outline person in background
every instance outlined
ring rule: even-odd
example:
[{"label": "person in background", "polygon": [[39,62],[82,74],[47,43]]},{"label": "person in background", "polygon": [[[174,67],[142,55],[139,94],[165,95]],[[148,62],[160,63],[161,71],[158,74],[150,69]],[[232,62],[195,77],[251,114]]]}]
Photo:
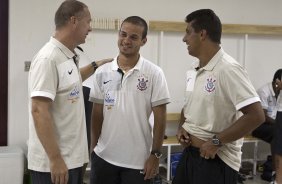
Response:
[{"label": "person in background", "polygon": [[82,171],[82,165],[88,162],[88,155],[85,118],[82,89],[82,82],[91,75],[93,74],[97,67],[109,61],[103,60],[95,62],[84,67],[79,70],[78,66],[79,58],[74,49],[79,45],[85,42],[85,38],[91,30],[90,24],[91,20],[91,16],[87,6],[82,2],[74,0],[66,0],[60,6],[56,12],[55,17],[55,23],[56,27],[55,34],[50,39],[36,55],[33,59],[30,67],[28,83],[29,95],[29,129],[28,152],[28,168],[30,171],[33,184],[77,184],[82,183],[83,178]]},{"label": "person in background", "polygon": [[281,75],[277,77],[276,82],[276,88],[280,90],[279,97],[278,95],[277,103],[278,107],[277,108],[277,112],[275,124],[274,129],[274,136],[272,144],[272,152],[274,155],[274,163],[276,175],[275,173],[275,181],[271,183],[276,184],[282,184],[282,141],[282,91],[281,93],[282,87],[282,83],[281,78],[282,76]]},{"label": "person in background", "polygon": [[238,64],[238,62],[225,52],[221,46],[221,41],[222,25],[218,16],[210,9],[201,9],[193,12],[186,16],[185,22],[187,22],[186,33],[183,39],[187,46],[188,53],[193,56],[199,59],[199,65],[187,72],[185,102],[182,113],[179,129],[177,135],[179,142],[185,146],[182,157],[179,162],[172,184],[236,184],[241,161],[241,149],[243,141],[242,137],[260,125],[265,120],[264,115],[259,98],[244,68]]},{"label": "person in background", "polygon": [[[166,121],[166,106],[169,102],[169,93],[165,77],[161,68],[146,59],[139,54],[140,48],[146,44],[148,27],[146,21],[140,17],[136,16],[132,16],[125,19],[122,23],[119,31],[118,40],[119,53],[112,63],[106,64],[99,68],[94,75],[94,89],[91,89],[90,98],[93,102],[91,137],[91,149],[94,149],[91,155],[91,184],[149,184],[151,179],[158,173],[159,161],[164,134]],[[153,111],[154,119],[153,131],[150,125],[149,117]]]},{"label": "person in background", "polygon": [[276,79],[280,79],[281,80],[282,69],[280,69],[275,72],[272,82],[266,84],[257,90],[257,92],[260,98],[263,110],[264,110],[265,118],[265,122],[258,127],[252,132],[252,136],[256,137],[263,140],[268,143],[271,143],[273,138],[273,131],[277,110],[277,98],[279,94],[280,90],[277,87],[276,83]]},{"label": "person in background", "polygon": [[[253,136],[263,140],[264,141],[271,144],[273,139],[274,129],[276,116],[277,112],[277,108],[279,104],[277,103],[277,99],[280,91],[276,83],[276,79],[280,79],[281,80],[282,69],[278,69],[274,74],[272,82],[266,84],[257,90],[257,92],[260,98],[263,110],[264,110],[265,118],[265,122],[258,127],[251,133],[252,135]],[[264,169],[263,173],[261,177],[265,180],[270,181],[275,179],[275,169],[274,161],[272,161],[274,157],[273,152],[271,157],[268,157],[267,162],[269,162],[272,166],[272,171],[269,169]]]}]

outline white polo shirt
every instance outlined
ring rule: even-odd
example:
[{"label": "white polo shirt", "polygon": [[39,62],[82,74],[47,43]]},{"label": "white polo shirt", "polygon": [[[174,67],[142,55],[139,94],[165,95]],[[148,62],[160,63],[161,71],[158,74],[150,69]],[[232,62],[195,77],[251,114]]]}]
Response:
[{"label": "white polo shirt", "polygon": [[277,118],[276,117],[277,111],[277,100],[275,96],[275,93],[272,86],[272,83],[268,83],[266,84],[257,90],[257,92],[260,98],[262,107],[264,109],[267,111],[267,115],[273,119]]},{"label": "white polo shirt", "polygon": [[277,111],[281,112],[282,110],[282,91],[281,89],[277,99]]},{"label": "white polo shirt", "polygon": [[[248,105],[259,101],[259,98],[249,79],[246,71],[230,56],[221,49],[220,49],[217,54],[213,57],[207,65],[197,71],[195,69],[187,72],[185,105],[184,106],[184,113],[186,120],[182,127],[189,133],[205,141],[229,127],[240,117],[239,110]],[[225,163],[235,170],[239,171],[241,160],[241,153],[242,139],[223,145],[219,150],[218,155]]]},{"label": "white polo shirt", "polygon": [[169,103],[169,93],[165,77],[161,69],[149,61],[140,56],[139,60],[135,67],[123,75],[118,70],[117,59],[98,68],[94,75],[94,89],[91,89],[90,98],[94,103],[104,104],[103,114],[104,118],[101,134],[99,138],[98,143],[94,150],[97,155],[113,165],[135,169],[143,169],[145,161],[149,157],[152,144],[152,129],[149,122],[149,118],[153,107],[160,105]]},{"label": "white polo shirt", "polygon": [[54,130],[56,138],[58,144],[63,158],[68,168],[71,169],[79,167],[88,162],[88,154],[84,108],[84,104],[82,91],[81,78],[78,68],[74,62],[73,58],[74,54],[65,46],[54,38],[51,38],[49,42],[39,51],[32,61],[29,74],[29,131],[28,154],[28,168],[35,171],[46,172],[50,172],[49,159],[44,149],[37,136],[34,125],[34,121],[31,114],[31,98],[39,96],[49,98],[53,100],[50,111],[54,122]]}]

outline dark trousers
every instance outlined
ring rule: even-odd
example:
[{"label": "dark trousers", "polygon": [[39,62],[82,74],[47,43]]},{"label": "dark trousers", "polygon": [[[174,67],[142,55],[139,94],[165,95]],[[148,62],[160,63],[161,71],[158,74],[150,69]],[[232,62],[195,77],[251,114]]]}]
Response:
[{"label": "dark trousers", "polygon": [[274,123],[265,122],[258,127],[252,132],[252,136],[253,136],[262,140],[268,143],[271,143],[273,138],[274,130]]},{"label": "dark trousers", "polygon": [[104,160],[95,154],[94,150],[91,154],[91,170],[90,183],[93,184],[151,184],[152,180],[144,180],[144,174],[141,173],[140,170],[133,169],[116,166],[109,163]]},{"label": "dark trousers", "polygon": [[282,111],[278,111],[276,116],[276,120],[274,128],[274,136],[272,144],[272,152],[275,154],[282,155]]},{"label": "dark trousers", "polygon": [[[31,170],[30,171],[32,182],[32,184],[52,184],[51,179],[51,173],[49,172],[39,172]],[[83,167],[78,167],[80,168],[70,169],[68,172],[69,177],[68,184],[81,184],[83,183],[82,168]]]},{"label": "dark trousers", "polygon": [[183,152],[182,156],[178,164],[175,177],[173,179],[172,184],[237,184],[237,180],[238,172],[231,168],[226,164],[217,156],[213,159],[205,159],[200,156],[199,148],[194,147],[190,146],[185,148]]},{"label": "dark trousers", "polygon": [[91,119],[92,109],[93,103],[90,101],[89,100],[90,88],[83,86],[84,105],[85,107],[86,124],[87,132],[88,148],[88,150],[90,149],[91,133],[90,131],[91,127]]}]

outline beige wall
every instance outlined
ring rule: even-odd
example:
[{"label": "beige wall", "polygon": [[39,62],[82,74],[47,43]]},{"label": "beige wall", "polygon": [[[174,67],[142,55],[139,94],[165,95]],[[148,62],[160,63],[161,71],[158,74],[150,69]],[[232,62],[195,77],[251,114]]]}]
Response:
[{"label": "beige wall", "polygon": [[[54,29],[54,13],[58,6],[63,1],[59,0],[32,0],[26,1],[14,0],[10,0],[9,41],[9,84],[8,145],[24,145],[28,137],[28,124],[27,79],[28,73],[24,71],[24,61],[30,61],[34,55],[48,40],[52,34]],[[213,1],[205,0],[200,1],[196,0],[175,0],[177,1],[165,0],[144,1],[128,0],[119,1],[113,0],[84,0],[94,17],[119,18],[124,18],[131,15],[138,15],[143,17],[148,20],[158,20],[183,21],[186,14],[196,9],[203,8],[212,8],[220,17],[223,23],[246,24],[275,25],[281,25],[282,17],[281,11],[282,7],[282,1],[278,0],[264,1],[266,0],[251,0],[247,1],[243,0],[234,1],[218,0]],[[282,56],[281,52],[282,44],[282,40],[281,36],[259,36],[247,35],[223,35],[222,44],[225,50],[229,53],[247,68],[251,79],[256,88],[271,80],[273,73],[277,68],[282,67],[280,59]],[[184,88],[184,80],[185,72],[192,62],[196,60],[187,54],[186,47],[181,41],[184,33],[156,32],[150,32],[148,42],[140,52],[146,57],[162,67],[166,75],[173,102],[168,107],[168,112],[178,112],[181,110]],[[87,39],[87,43],[82,46],[91,59],[99,59],[107,57],[114,57],[117,53],[117,49],[116,45],[117,35],[116,31],[100,31],[94,30]]]}]

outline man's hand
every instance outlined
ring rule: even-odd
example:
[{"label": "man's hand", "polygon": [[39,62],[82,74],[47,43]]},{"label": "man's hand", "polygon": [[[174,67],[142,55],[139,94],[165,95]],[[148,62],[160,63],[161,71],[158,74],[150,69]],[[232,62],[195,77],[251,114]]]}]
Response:
[{"label": "man's hand", "polygon": [[68,177],[69,179],[68,173],[68,169],[62,157],[59,158],[51,160],[53,161],[50,160],[50,164],[51,178],[53,184],[67,184],[68,182]]},{"label": "man's hand", "polygon": [[144,167],[144,176],[145,174],[144,180],[150,179],[155,177],[159,170],[159,158],[158,158],[154,155],[153,156],[152,153],[146,161]]},{"label": "man's hand", "polygon": [[214,159],[216,154],[219,151],[217,150],[221,147],[214,145],[211,141],[210,139],[209,141],[208,141],[203,144],[202,145],[200,148],[200,156],[206,159]]},{"label": "man's hand", "polygon": [[191,143],[191,141],[188,133],[184,128],[180,127],[176,136],[177,136],[177,138],[180,144],[185,147],[189,146]]}]

